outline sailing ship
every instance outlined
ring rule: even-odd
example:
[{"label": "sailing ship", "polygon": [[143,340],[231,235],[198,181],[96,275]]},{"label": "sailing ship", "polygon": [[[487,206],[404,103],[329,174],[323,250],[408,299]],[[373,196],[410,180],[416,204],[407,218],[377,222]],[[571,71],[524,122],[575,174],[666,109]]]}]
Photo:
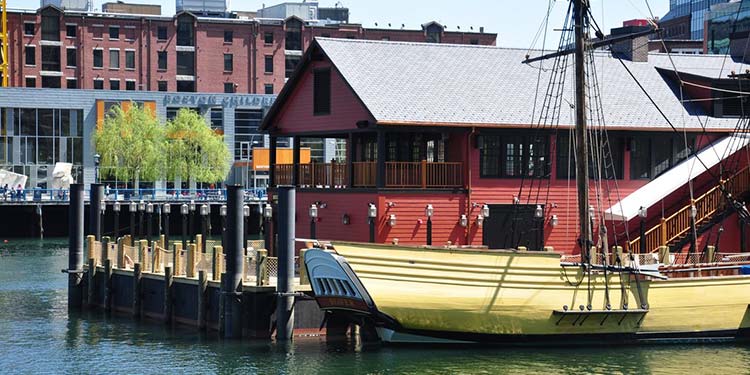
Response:
[{"label": "sailing ship", "polygon": [[[305,252],[304,261],[314,295],[321,309],[350,317],[352,321],[375,329],[384,342],[482,342],[515,345],[609,343],[625,344],[654,342],[743,340],[750,337],[750,258],[749,254],[720,255],[707,248],[699,251],[693,242],[687,252],[671,252],[663,246],[653,253],[653,238],[667,236],[668,226],[663,224],[661,232],[641,232],[638,240],[626,242],[625,249],[607,243],[606,225],[598,225],[600,221],[625,215],[625,209],[595,212],[590,191],[590,172],[595,179],[605,179],[599,168],[590,168],[591,163],[602,163],[606,153],[591,148],[590,116],[599,116],[591,83],[597,76],[587,69],[587,63],[593,63],[589,48],[607,45],[607,41],[592,42],[588,38],[591,14],[587,0],[571,0],[568,13],[572,23],[563,28],[569,32],[557,52],[536,58],[527,58],[526,63],[542,59],[573,55],[575,67],[575,156],[579,227],[575,239],[579,254],[567,257],[553,251],[528,251],[522,248],[494,249],[448,246],[444,247],[384,245],[343,242],[319,243]],[[735,198],[739,194],[723,181],[711,194],[745,220],[748,216],[745,206]],[[696,224],[703,210],[694,203],[676,214],[691,228],[685,237],[696,236]],[[710,174],[711,166],[694,153],[693,163],[701,163]],[[691,87],[707,88],[706,83],[696,80]]]}]

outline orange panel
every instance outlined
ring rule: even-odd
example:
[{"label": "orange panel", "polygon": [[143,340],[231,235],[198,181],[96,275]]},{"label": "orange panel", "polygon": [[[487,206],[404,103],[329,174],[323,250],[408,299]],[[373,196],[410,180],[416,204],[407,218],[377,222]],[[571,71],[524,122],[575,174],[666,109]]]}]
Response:
[{"label": "orange panel", "polygon": [[[252,166],[254,170],[260,170],[264,171],[269,169],[270,159],[269,161],[270,152],[268,148],[253,148]],[[281,148],[277,149],[276,158],[276,164],[293,164],[293,149],[289,148]],[[300,148],[300,163],[305,164],[310,163],[311,158],[310,156],[310,148]]]},{"label": "orange panel", "polygon": [[105,113],[104,112],[105,104],[103,100],[97,100],[96,103],[96,121],[97,127],[99,130],[103,126]]},{"label": "orange panel", "polygon": [[144,103],[144,107],[150,110],[151,113],[155,118],[156,114],[156,102],[154,101],[147,101],[145,102]]}]

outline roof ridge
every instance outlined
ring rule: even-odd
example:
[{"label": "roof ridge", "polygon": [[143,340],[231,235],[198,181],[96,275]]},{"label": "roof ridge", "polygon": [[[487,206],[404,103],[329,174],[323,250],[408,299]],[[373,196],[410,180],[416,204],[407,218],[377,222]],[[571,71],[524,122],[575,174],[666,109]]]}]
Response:
[{"label": "roof ridge", "polygon": [[504,47],[493,45],[481,45],[450,43],[434,43],[426,42],[404,41],[391,41],[381,40],[359,39],[320,37],[316,36],[315,40],[337,42],[367,44],[379,44],[402,45],[420,45],[444,48],[482,48],[487,49],[508,50],[527,51],[527,49],[515,47]]}]

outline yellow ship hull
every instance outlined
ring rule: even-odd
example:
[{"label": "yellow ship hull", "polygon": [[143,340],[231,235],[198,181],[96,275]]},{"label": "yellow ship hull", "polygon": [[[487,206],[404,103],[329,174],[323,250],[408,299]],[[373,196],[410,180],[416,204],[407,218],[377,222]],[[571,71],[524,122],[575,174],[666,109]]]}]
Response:
[{"label": "yellow ship hull", "polygon": [[[411,340],[415,337],[465,341],[481,341],[517,344],[543,342],[593,341],[643,342],[648,340],[741,339],[746,328],[750,327],[750,277],[742,275],[703,277],[684,277],[661,280],[625,272],[588,271],[581,267],[561,266],[559,254],[542,252],[518,252],[514,251],[414,248],[379,245],[337,244],[335,252],[344,258],[371,298],[374,310],[393,320],[381,330],[381,337],[388,341]],[[320,307],[336,310],[336,303]],[[308,264],[308,272],[315,273]]]}]

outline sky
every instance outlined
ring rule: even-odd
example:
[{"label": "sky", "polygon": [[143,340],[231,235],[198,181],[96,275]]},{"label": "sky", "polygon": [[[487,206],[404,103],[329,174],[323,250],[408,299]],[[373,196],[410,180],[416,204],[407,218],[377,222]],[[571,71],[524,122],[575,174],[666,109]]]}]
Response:
[{"label": "sky", "polygon": [[[433,20],[437,21],[446,26],[448,31],[467,30],[473,26],[475,32],[482,25],[486,32],[498,33],[497,45],[504,47],[531,48],[541,48],[541,37],[536,39],[536,43],[532,46],[536,34],[542,24],[549,4],[553,5],[548,31],[547,46],[556,47],[559,36],[554,30],[561,28],[568,1],[564,0],[527,0],[523,1],[509,0],[363,0],[319,0],[319,6],[334,6],[337,2],[350,9],[350,23],[362,23],[364,27],[385,27],[389,22],[395,28],[400,28],[402,24],[411,29],[420,28],[420,24]],[[598,25],[607,33],[611,28],[621,26],[622,21],[637,18],[652,18],[647,3],[656,17],[663,17],[668,10],[669,0],[591,0],[593,14]],[[286,1],[290,2],[299,0],[230,0],[229,6],[230,10],[256,10],[263,7],[264,2],[268,6]],[[125,0],[125,2],[156,4],[162,5],[162,13],[166,15],[175,14],[175,0]],[[40,0],[8,0],[8,7],[35,9],[40,5]],[[95,9],[100,9],[103,2],[108,0],[93,0]]]}]

